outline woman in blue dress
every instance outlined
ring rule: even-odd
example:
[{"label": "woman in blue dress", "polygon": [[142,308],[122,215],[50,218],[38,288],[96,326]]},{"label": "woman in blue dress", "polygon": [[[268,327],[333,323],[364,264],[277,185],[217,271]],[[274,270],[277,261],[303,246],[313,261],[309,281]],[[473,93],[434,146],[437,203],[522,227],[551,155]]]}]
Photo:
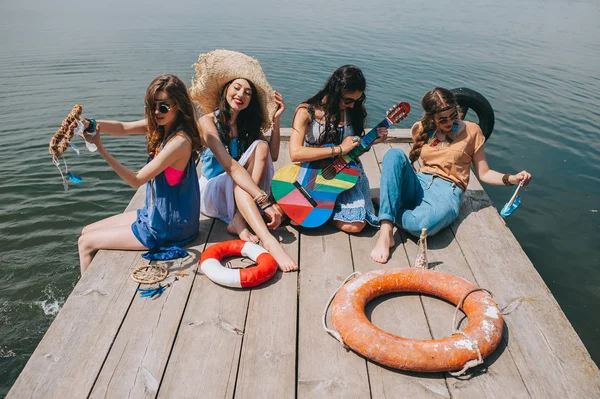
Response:
[{"label": "woman in blue dress", "polygon": [[[292,162],[308,162],[347,154],[360,143],[359,137],[363,135],[367,113],[364,105],[366,84],[363,73],[357,66],[346,65],[337,69],[328,79],[324,87],[316,94],[297,107],[294,119],[289,148]],[[359,175],[358,183],[352,188],[340,194],[336,201],[332,218],[333,225],[343,231],[350,233],[359,233],[367,223],[374,226],[378,224],[370,194],[370,186],[361,163],[357,160]],[[383,141],[388,136],[387,128],[381,128],[377,131],[379,137],[373,144]]]},{"label": "woman in blue dress", "polygon": [[[95,131],[95,135],[86,134],[86,140],[97,145],[98,152],[121,178],[134,189],[146,184],[146,198],[144,207],[136,211],[122,213],[99,221],[84,228],[78,242],[81,273],[87,269],[97,251],[101,249],[134,250],[150,250],[143,256],[149,259],[171,259],[187,255],[180,247],[195,239],[199,230],[199,192],[198,179],[194,160],[196,154],[201,148],[200,136],[191,99],[185,84],[174,75],[162,75],[153,80],[146,91],[145,100],[145,119],[134,122],[124,122],[88,119],[83,121],[86,131]],[[146,165],[135,173],[116,160],[104,146],[101,139],[101,132],[113,135],[146,134],[148,160]]]}]

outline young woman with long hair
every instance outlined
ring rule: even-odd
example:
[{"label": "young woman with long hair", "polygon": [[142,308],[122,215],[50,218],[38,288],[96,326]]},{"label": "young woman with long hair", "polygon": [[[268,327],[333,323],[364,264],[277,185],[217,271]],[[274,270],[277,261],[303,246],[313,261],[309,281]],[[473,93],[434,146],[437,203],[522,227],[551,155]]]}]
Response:
[{"label": "young woman with long hair", "polygon": [[[324,86],[313,96],[297,107],[290,139],[290,157],[293,162],[308,162],[346,154],[359,144],[364,131],[367,114],[364,104],[365,100],[366,81],[361,70],[353,65],[344,65],[336,70],[327,80]],[[359,179],[355,186],[339,195],[335,204],[332,220],[333,225],[343,231],[350,233],[360,232],[367,223],[376,226],[378,222],[371,199],[369,183],[360,161],[353,161],[358,163]],[[374,144],[386,139],[387,129],[381,127],[378,131],[379,137]]]},{"label": "young woman with long hair", "polygon": [[[390,248],[394,246],[393,229],[394,224],[415,236],[419,236],[423,228],[427,229],[427,235],[433,235],[449,225],[458,217],[461,201],[469,181],[471,163],[480,181],[492,185],[512,185],[522,183],[527,186],[531,179],[531,174],[524,170],[515,175],[503,174],[489,168],[484,151],[484,137],[480,128],[476,123],[459,120],[456,98],[451,91],[441,88],[436,88],[424,95],[421,103],[425,113],[421,120],[412,126],[413,147],[408,157],[399,149],[389,150],[383,158],[380,194],[380,208],[379,213],[380,227],[379,238],[371,254],[373,260],[380,263],[386,263],[389,257]],[[420,158],[422,162],[420,172],[416,173],[411,165]]]},{"label": "young woman with long hair", "polygon": [[[210,53],[201,55],[196,65],[197,75],[192,87],[192,97],[203,113],[199,123],[204,141],[208,147],[202,155],[202,175],[200,179],[201,201],[201,212],[208,216],[218,218],[226,222],[228,231],[243,240],[256,243],[260,240],[265,249],[271,253],[283,271],[297,270],[297,264],[286,252],[269,230],[277,228],[281,222],[282,213],[269,198],[271,180],[274,174],[273,161],[278,158],[280,139],[280,118],[285,110],[284,98],[271,88],[258,61],[241,53],[224,50],[217,50]],[[272,133],[268,141],[263,133],[270,129]],[[266,224],[263,215],[269,220]]]},{"label": "young woman with long hair", "polygon": [[[84,227],[78,242],[81,272],[85,272],[98,249],[139,250],[149,250],[148,259],[169,259],[187,255],[180,247],[190,242],[197,236],[199,229],[199,193],[198,180],[194,161],[195,155],[201,148],[200,136],[193,105],[185,84],[174,75],[161,75],[151,82],[145,94],[145,119],[134,122],[124,122],[105,120],[98,121],[87,119],[83,121],[86,130],[95,130],[95,135],[86,135],[86,140],[95,144],[98,152],[121,178],[134,189],[146,184],[146,198],[144,207],[136,211],[127,212],[110,217]],[[134,134],[146,134],[148,160],[145,166],[137,172],[130,170],[113,157],[102,143],[101,133],[119,136]]]}]

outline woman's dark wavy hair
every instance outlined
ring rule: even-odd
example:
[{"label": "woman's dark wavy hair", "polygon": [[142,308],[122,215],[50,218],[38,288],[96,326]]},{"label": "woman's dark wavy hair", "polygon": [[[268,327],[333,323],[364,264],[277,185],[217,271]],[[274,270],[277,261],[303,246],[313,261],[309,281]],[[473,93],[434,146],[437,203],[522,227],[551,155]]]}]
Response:
[{"label": "woman's dark wavy hair", "polygon": [[[147,129],[146,138],[148,154],[154,156],[164,141],[172,133],[180,128],[190,139],[192,143],[192,153],[194,158],[202,148],[201,138],[194,107],[185,83],[175,75],[167,74],[156,77],[150,84],[147,89],[145,96],[145,118],[147,122]],[[170,100],[174,102],[177,108],[177,118],[172,126],[172,131],[166,132],[163,126],[159,126],[155,117],[156,101],[155,99],[158,92],[165,92]]]},{"label": "woman's dark wavy hair", "polygon": [[452,107],[456,108],[457,104],[455,96],[450,90],[438,87],[426,93],[422,99],[421,104],[425,112],[425,113],[421,119],[421,124],[419,133],[409,154],[409,159],[411,163],[413,163],[420,158],[421,150],[427,139],[428,133],[436,129],[434,117],[436,113],[442,112]]},{"label": "woman's dark wavy hair", "polygon": [[[337,128],[341,118],[339,105],[344,93],[359,91],[363,92],[363,97],[366,86],[366,81],[362,72],[357,66],[351,65],[344,65],[336,70],[328,79],[323,88],[312,97],[305,101],[304,103],[316,106],[322,108],[325,114],[325,129],[319,139],[319,144],[335,143],[337,138]],[[367,113],[364,104],[365,96],[362,101],[356,101],[353,108],[347,109],[351,116],[353,129],[355,134],[361,136],[364,134]]]},{"label": "woman's dark wavy hair", "polygon": [[[242,147],[242,152],[246,149],[256,140],[260,138],[261,132],[261,126],[263,123],[261,103],[255,86],[251,81],[244,79],[248,82],[252,89],[252,93],[250,101],[247,107],[238,114],[236,121],[238,132],[238,139]],[[226,94],[228,87],[237,79],[233,79],[224,85],[221,91],[220,102],[218,108],[220,111],[217,117],[221,132],[226,145],[228,145],[231,138],[229,134],[231,130],[231,108],[226,99]]]}]

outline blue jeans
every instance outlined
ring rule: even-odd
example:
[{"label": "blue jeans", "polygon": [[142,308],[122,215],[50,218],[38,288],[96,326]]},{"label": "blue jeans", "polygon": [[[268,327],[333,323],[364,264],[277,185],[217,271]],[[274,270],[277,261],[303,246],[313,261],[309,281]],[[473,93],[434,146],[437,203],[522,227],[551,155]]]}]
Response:
[{"label": "blue jeans", "polygon": [[432,174],[416,173],[404,152],[398,149],[390,149],[383,158],[381,179],[379,221],[388,220],[415,236],[419,236],[422,229],[426,227],[428,236],[435,234],[445,227],[449,225],[457,218],[463,194],[462,189],[455,184]]}]

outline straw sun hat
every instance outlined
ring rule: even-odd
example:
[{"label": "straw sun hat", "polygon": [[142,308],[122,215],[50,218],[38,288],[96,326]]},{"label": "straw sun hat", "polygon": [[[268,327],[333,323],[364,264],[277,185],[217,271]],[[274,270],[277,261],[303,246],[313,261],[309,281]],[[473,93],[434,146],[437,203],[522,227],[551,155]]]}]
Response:
[{"label": "straw sun hat", "polygon": [[212,52],[200,55],[198,61],[195,65],[196,75],[192,82],[192,87],[190,93],[192,98],[199,106],[201,113],[205,114],[213,112],[220,102],[221,91],[226,83],[238,78],[243,78],[251,82],[256,87],[258,98],[260,99],[263,121],[262,130],[268,130],[271,126],[277,106],[273,99],[274,90],[269,83],[258,61],[251,57],[238,52],[218,49]]}]

